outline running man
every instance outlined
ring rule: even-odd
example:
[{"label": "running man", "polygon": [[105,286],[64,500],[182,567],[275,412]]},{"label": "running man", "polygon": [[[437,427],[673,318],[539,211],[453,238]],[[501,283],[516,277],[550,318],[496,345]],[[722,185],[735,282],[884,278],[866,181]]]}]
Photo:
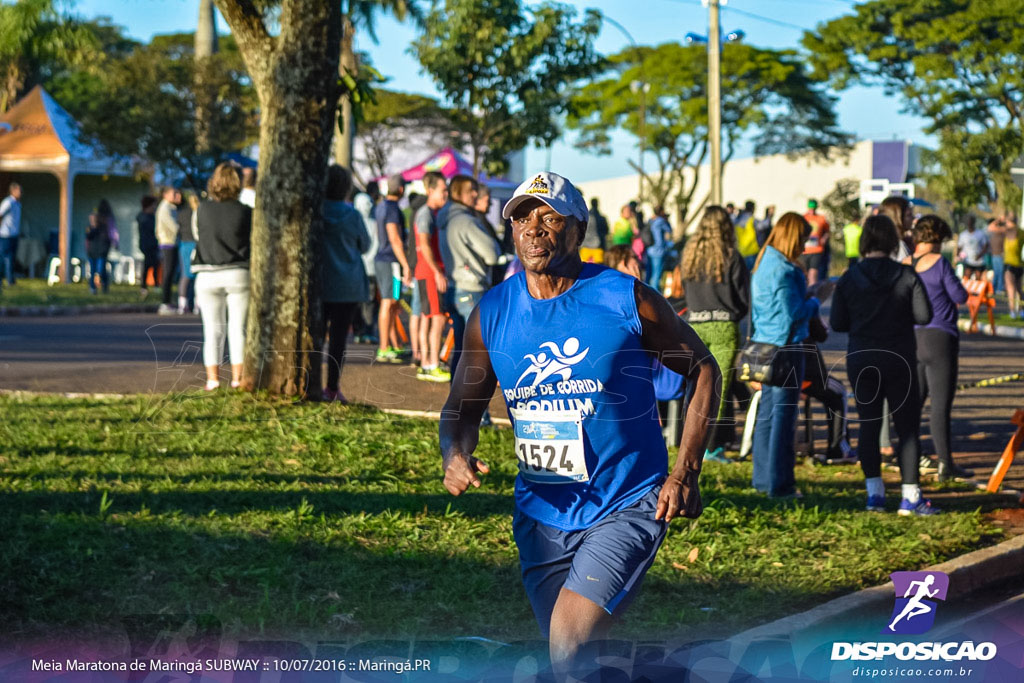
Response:
[{"label": "running man", "polygon": [[[463,352],[442,417],[440,435],[445,487],[455,496],[480,485],[490,466],[474,456],[481,417],[499,381],[515,428],[515,449],[519,462],[513,525],[524,585],[542,633],[547,636],[555,675],[562,680],[595,663],[595,645],[634,598],[673,517],[697,518],[703,511],[698,483],[709,425],[719,401],[721,374],[706,347],[657,292],[631,277],[600,265],[583,263],[578,252],[587,228],[588,209],[580,193],[567,179],[546,171],[521,184],[504,208],[503,217],[511,220],[515,249],[525,270],[486,293],[468,319]],[[678,456],[670,474],[652,386],[653,358],[684,376],[694,388]]]},{"label": "running man", "polygon": [[928,574],[923,581],[914,581],[910,583],[906,592],[903,597],[907,599],[917,586],[917,592],[908,602],[904,608],[888,627],[890,631],[895,631],[895,625],[904,618],[908,621],[914,617],[926,614],[932,611],[932,607],[922,603],[923,598],[930,598],[939,593],[938,587],[933,591],[929,591],[929,587],[934,583],[935,579],[934,575]]}]

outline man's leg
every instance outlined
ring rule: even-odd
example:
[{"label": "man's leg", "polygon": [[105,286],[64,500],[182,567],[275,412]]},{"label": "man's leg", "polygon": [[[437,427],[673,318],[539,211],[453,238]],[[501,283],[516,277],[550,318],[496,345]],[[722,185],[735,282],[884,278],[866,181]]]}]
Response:
[{"label": "man's leg", "polygon": [[381,303],[378,320],[378,328],[380,332],[378,350],[381,352],[388,350],[388,343],[391,330],[392,314],[392,307],[395,302],[394,299],[381,299]]},{"label": "man's leg", "polygon": [[579,680],[597,666],[598,642],[605,639],[612,622],[612,616],[603,608],[592,601],[564,587],[560,592],[553,611],[550,624],[549,653],[556,680],[561,681]]},{"label": "man's leg", "polygon": [[446,321],[443,315],[438,314],[430,316],[429,321],[429,337],[428,341],[429,357],[429,361],[434,368],[439,365],[439,359],[442,337]]}]

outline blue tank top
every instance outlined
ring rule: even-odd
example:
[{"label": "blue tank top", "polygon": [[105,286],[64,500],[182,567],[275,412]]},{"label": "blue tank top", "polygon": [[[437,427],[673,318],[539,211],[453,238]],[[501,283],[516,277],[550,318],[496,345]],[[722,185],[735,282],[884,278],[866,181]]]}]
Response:
[{"label": "blue tank top", "polygon": [[566,292],[552,299],[535,299],[529,294],[524,273],[519,273],[489,291],[478,305],[482,337],[509,410],[576,411],[582,416],[582,440],[589,480],[564,483],[539,483],[520,474],[516,481],[515,499],[518,510],[538,521],[566,531],[588,528],[610,513],[629,506],[663,481],[667,473],[667,452],[659,424],[652,381],[653,358],[641,345],[641,325],[634,295],[635,279],[603,266],[585,263],[577,280]]}]

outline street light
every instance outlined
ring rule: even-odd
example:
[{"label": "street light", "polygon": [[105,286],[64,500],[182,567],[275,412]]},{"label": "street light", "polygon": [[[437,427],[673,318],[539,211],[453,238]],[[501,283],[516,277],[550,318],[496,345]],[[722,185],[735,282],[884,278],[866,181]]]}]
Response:
[{"label": "street light", "polygon": [[[639,95],[639,106],[640,120],[638,150],[638,169],[639,173],[638,190],[638,201],[643,201],[644,160],[645,142],[646,116],[646,95],[650,90],[650,85],[646,79],[642,56],[639,61],[641,79],[630,82],[630,89],[633,93]],[[606,15],[602,15],[605,21],[623,33],[633,48],[638,48],[637,44],[627,29],[621,24]]]}]

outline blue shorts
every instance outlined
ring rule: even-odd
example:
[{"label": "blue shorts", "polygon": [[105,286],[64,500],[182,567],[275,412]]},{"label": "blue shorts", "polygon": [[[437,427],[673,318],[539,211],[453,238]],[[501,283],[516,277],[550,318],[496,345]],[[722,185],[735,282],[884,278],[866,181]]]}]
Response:
[{"label": "blue shorts", "polygon": [[589,528],[568,532],[543,524],[516,510],[513,523],[514,538],[518,547],[523,583],[542,633],[548,637],[551,614],[561,589],[566,588],[590,600],[612,614],[622,611],[634,598],[664,539],[667,528],[664,520],[654,520],[661,485],[655,487],[633,505],[611,514]]}]

